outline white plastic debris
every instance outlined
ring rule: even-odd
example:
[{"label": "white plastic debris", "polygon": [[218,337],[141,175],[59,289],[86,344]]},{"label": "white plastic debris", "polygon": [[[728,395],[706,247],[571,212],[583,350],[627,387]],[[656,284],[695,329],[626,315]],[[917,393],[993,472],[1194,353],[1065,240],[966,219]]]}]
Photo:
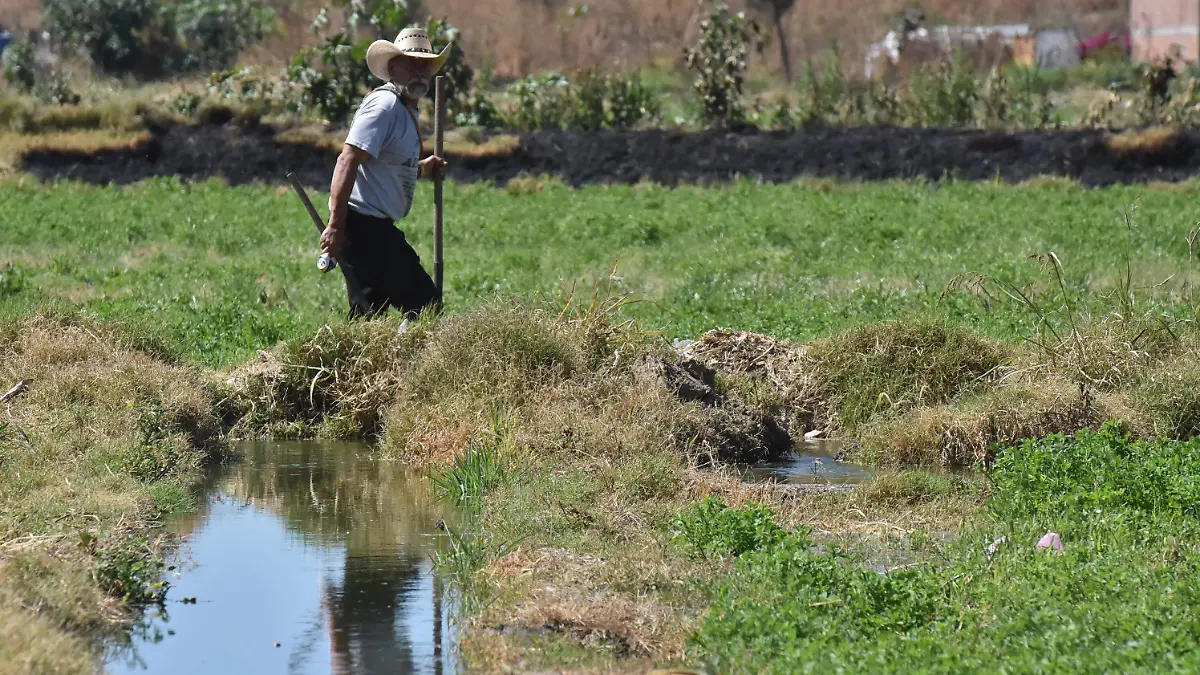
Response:
[{"label": "white plastic debris", "polygon": [[994,555],[997,551],[1000,545],[1004,544],[1007,541],[1006,536],[1001,536],[995,540],[989,545],[986,547],[985,551],[988,556]]}]

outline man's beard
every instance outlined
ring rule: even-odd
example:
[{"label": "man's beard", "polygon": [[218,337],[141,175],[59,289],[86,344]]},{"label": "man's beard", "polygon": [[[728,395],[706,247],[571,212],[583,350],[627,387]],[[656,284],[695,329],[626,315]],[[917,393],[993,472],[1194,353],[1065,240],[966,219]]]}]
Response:
[{"label": "man's beard", "polygon": [[399,92],[406,98],[415,103],[425,96],[428,92],[428,83],[418,80],[414,80],[405,85],[397,85]]}]

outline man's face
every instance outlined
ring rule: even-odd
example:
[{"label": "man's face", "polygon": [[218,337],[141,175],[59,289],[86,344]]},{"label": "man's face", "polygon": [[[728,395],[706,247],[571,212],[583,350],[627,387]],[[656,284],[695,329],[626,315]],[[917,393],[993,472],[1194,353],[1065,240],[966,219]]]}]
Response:
[{"label": "man's face", "polygon": [[405,56],[396,56],[389,64],[389,72],[393,83],[402,89],[410,98],[417,100],[425,96],[429,89],[432,76],[433,65],[431,60]]}]

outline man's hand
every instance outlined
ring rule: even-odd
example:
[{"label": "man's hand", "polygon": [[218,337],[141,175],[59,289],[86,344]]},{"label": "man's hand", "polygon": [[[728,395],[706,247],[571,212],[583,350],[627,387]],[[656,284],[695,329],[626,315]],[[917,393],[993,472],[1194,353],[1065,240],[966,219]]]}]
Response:
[{"label": "man's hand", "polygon": [[321,245],[323,253],[327,253],[336,260],[343,245],[344,239],[344,230],[327,226],[321,236]]},{"label": "man's hand", "polygon": [[436,155],[432,155],[420,162],[420,174],[422,178],[430,180],[439,179],[444,179],[446,171],[449,165],[444,159]]}]

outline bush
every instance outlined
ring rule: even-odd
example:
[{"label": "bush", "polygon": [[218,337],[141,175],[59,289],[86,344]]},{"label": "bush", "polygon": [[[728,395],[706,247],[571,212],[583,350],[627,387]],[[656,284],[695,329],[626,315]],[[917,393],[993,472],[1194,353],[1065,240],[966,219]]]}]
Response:
[{"label": "bush", "polygon": [[728,124],[742,120],[744,116],[741,99],[747,65],[748,45],[754,39],[757,51],[761,53],[764,47],[762,32],[756,22],[746,19],[744,13],[731,14],[727,4],[713,0],[709,6],[708,17],[701,22],[701,34],[696,44],[685,50],[686,66],[697,73],[694,87],[700,98],[705,120],[713,124]]},{"label": "bush", "polygon": [[162,7],[157,0],[44,0],[43,25],[59,43],[77,46],[100,68],[109,72],[128,72],[143,63],[146,44],[142,36],[155,22]]},{"label": "bush", "polygon": [[240,51],[261,39],[274,25],[276,18],[274,11],[259,0],[187,0],[183,2],[165,3],[164,10],[173,34],[179,37],[176,41],[181,50],[175,68],[182,70],[224,68],[234,63]]},{"label": "bush", "polygon": [[26,43],[16,43],[7,47],[2,57],[6,85],[22,93],[31,93],[36,83],[33,45]]},{"label": "bush", "polygon": [[736,557],[749,552],[774,547],[790,535],[776,524],[774,512],[770,508],[754,503],[746,503],[742,509],[731,509],[718,497],[711,497],[702,502],[697,503],[679,515],[672,523],[676,538],[684,544],[693,558],[718,557]]},{"label": "bush", "polygon": [[606,128],[625,129],[658,116],[659,103],[654,95],[643,85],[639,73],[621,77],[609,76],[593,69],[579,72],[573,81],[561,74],[551,73],[526,78],[509,86],[508,93],[515,101],[513,108],[503,121],[510,127],[527,130],[546,128],[594,130]]},{"label": "bush", "polygon": [[39,101],[57,104],[77,104],[80,98],[71,88],[63,71],[53,67],[39,67],[35,58],[33,45],[28,43],[18,43],[8,47],[3,54],[3,61],[5,80],[8,84],[19,92],[31,95]]},{"label": "bush", "polygon": [[[349,7],[342,29],[325,37],[321,44],[296,53],[286,71],[286,79],[300,89],[299,108],[303,111],[311,111],[330,121],[344,121],[350,117],[369,88],[379,83],[365,63],[366,51],[375,39],[393,39],[408,22],[411,6],[403,0],[378,0],[370,2],[339,0],[339,4]],[[313,33],[321,33],[329,24],[329,9],[323,7],[312,23]],[[374,36],[359,38],[359,26],[364,22],[374,28]],[[440,39],[446,39],[453,27],[446,24],[441,30]]]},{"label": "bush", "polygon": [[261,38],[274,23],[275,13],[260,0],[187,0],[183,2],[169,2],[165,0],[45,0],[43,25],[59,43],[76,46],[97,66],[107,72],[153,74],[229,66],[240,50]]}]

